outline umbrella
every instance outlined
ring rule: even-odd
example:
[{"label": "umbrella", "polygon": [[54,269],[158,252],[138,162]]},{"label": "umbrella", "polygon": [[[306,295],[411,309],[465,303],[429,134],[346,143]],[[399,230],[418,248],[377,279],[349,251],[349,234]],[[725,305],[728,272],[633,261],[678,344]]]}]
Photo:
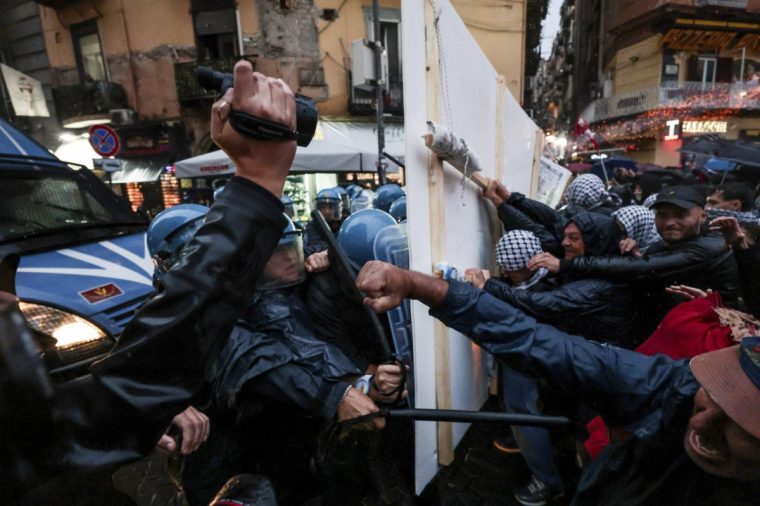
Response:
[{"label": "umbrella", "polygon": [[721,159],[711,158],[704,164],[703,168],[711,171],[718,172],[723,172],[732,171],[736,169],[737,163]]},{"label": "umbrella", "polygon": [[684,153],[708,155],[712,157],[750,167],[760,167],[760,145],[752,142],[722,139],[716,135],[709,135],[695,138],[687,145],[678,150]]}]

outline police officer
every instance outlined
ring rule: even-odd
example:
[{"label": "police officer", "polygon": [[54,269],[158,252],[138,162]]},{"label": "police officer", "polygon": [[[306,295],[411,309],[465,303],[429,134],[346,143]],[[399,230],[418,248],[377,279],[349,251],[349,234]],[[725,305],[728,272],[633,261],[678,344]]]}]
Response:
[{"label": "police officer", "polygon": [[161,211],[151,222],[147,231],[147,242],[148,250],[155,267],[153,276],[154,287],[158,288],[158,282],[177,261],[184,245],[188,243],[203,224],[209,208],[198,204],[180,204]]},{"label": "police officer", "polygon": [[[328,264],[327,255],[327,244],[320,233],[316,224],[312,221],[306,225],[304,232],[304,252],[306,259],[306,267],[309,272],[318,272],[327,268]],[[343,216],[343,201],[339,192],[332,188],[319,190],[315,203],[315,209],[319,211],[325,219],[333,233],[337,233],[342,222]]]},{"label": "police officer", "polygon": [[398,184],[389,183],[378,188],[373,203],[373,207],[388,212],[393,202],[398,198],[405,195],[404,192]]},{"label": "police officer", "polygon": [[396,221],[400,223],[406,220],[407,216],[406,207],[406,195],[404,195],[394,200],[389,209],[389,213]]}]

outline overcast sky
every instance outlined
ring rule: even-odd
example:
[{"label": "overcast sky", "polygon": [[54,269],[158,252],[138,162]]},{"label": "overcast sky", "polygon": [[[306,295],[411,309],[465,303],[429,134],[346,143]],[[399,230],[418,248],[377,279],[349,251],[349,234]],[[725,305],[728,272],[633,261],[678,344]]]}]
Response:
[{"label": "overcast sky", "polygon": [[563,0],[550,0],[546,19],[545,19],[542,27],[541,44],[541,52],[542,58],[547,59],[550,55],[553,42],[560,26],[560,10]]}]

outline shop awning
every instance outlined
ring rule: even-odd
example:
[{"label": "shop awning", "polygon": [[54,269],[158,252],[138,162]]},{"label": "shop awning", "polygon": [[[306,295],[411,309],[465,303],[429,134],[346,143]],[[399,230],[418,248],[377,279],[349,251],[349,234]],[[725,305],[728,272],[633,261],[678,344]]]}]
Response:
[{"label": "shop awning", "polygon": [[110,183],[125,183],[152,182],[157,180],[161,174],[164,168],[168,164],[166,160],[125,160],[122,170],[111,173]]},{"label": "shop awning", "polygon": [[[320,121],[314,138],[308,147],[298,147],[291,172],[320,172],[324,173],[347,172],[376,172],[377,146],[377,136],[375,124],[371,123],[327,121]],[[235,167],[223,151],[216,151],[175,162],[175,175],[179,178],[203,177],[234,173]],[[386,125],[386,152],[395,158],[403,160],[405,152],[404,130],[402,125]],[[387,160],[390,173],[399,170],[395,164]]]}]

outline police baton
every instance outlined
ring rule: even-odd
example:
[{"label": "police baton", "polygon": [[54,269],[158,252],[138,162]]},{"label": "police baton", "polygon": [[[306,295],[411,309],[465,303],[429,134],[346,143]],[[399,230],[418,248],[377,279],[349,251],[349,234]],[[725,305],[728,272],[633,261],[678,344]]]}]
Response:
[{"label": "police baton", "polygon": [[561,416],[551,416],[490,412],[459,410],[429,409],[401,409],[381,407],[379,411],[340,422],[342,426],[347,428],[355,425],[362,424],[376,418],[389,418],[408,419],[416,421],[455,422],[465,423],[482,422],[494,422],[520,426],[534,426],[553,427],[571,425],[571,419]]}]

